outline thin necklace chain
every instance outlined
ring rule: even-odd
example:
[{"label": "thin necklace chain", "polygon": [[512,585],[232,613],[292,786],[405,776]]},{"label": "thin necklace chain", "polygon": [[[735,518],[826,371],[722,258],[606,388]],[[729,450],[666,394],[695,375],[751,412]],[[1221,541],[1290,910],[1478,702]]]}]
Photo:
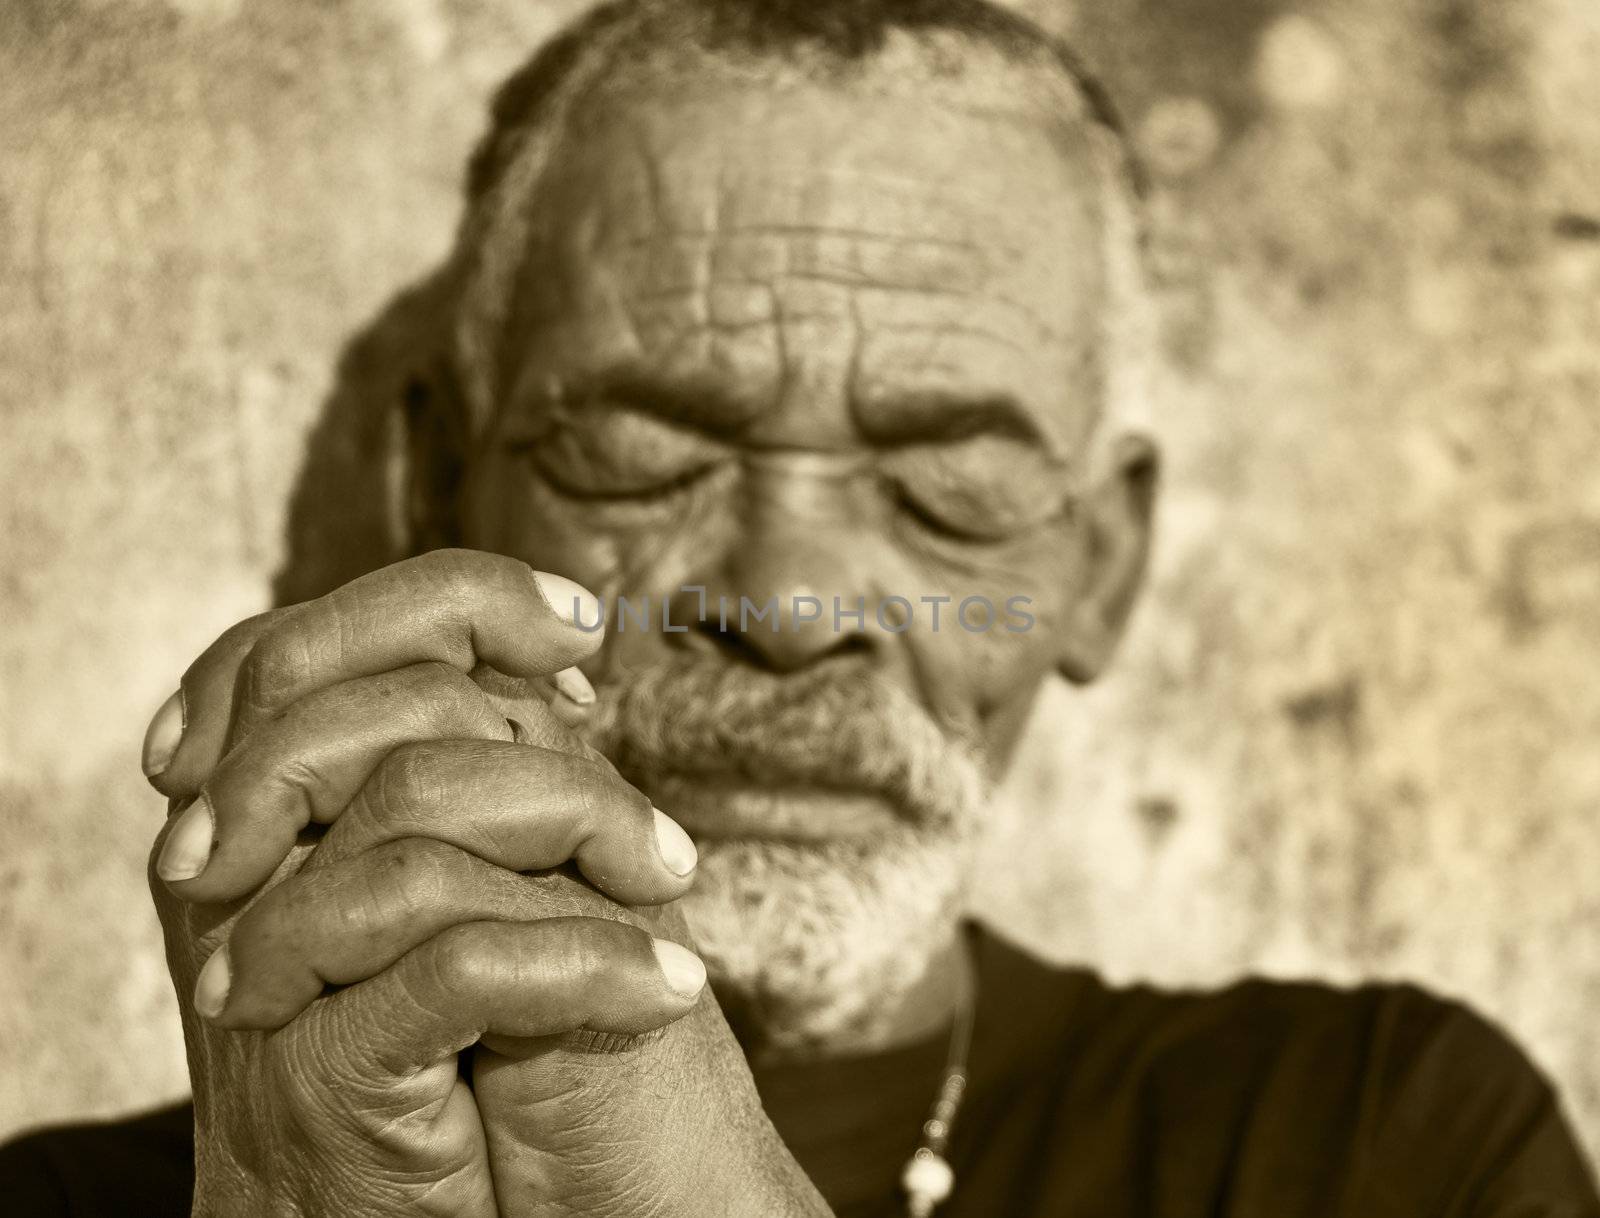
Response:
[{"label": "thin necklace chain", "polygon": [[949,1197],[955,1185],[954,1171],[946,1155],[954,1123],[968,1083],[968,1060],[975,1019],[975,970],[968,967],[952,1030],[949,1049],[939,1088],[927,1119],[922,1126],[922,1135],[918,1148],[907,1162],[902,1173],[902,1185],[906,1193],[908,1218],[930,1218],[935,1208]]}]

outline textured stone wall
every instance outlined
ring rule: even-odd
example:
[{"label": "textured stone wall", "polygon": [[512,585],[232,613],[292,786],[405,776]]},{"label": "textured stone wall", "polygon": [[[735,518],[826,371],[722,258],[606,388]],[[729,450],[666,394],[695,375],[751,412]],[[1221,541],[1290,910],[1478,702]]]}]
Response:
[{"label": "textured stone wall", "polygon": [[[1070,31],[1102,66],[1152,167],[1158,264],[1173,313],[1161,412],[1172,457],[1155,580],[1116,677],[1092,692],[1052,690],[1007,800],[983,907],[1049,955],[1173,982],[1212,982],[1252,970],[1286,975],[1409,976],[1470,1000],[1511,1027],[1559,1082],[1591,1147],[1600,1144],[1600,430],[1600,13],[1589,0],[1101,0],[1078,13],[1041,3],[1035,15]],[[489,0],[12,2],[0,14],[0,738],[0,1133],[56,1117],[118,1111],[184,1091],[181,1047],[141,868],[162,807],[137,775],[138,733],[187,660],[222,627],[268,601],[308,435],[328,406],[381,397],[406,328],[394,298],[438,261],[456,216],[458,172],[493,84],[573,6]],[[338,551],[356,548],[382,482],[324,478],[301,490],[294,529]],[[383,440],[372,422],[320,431],[317,450],[331,467]]]},{"label": "textured stone wall", "polygon": [[1047,825],[1060,850],[1010,853],[1033,873],[995,885],[989,897],[1046,950],[1098,962],[1113,974],[1207,983],[1247,970],[1341,978],[1411,977],[1471,1001],[1509,1026],[1556,1077],[1591,1149],[1600,1145],[1600,503],[1600,10],[1585,2],[1473,4],[1462,0],[1329,0],[1324,4],[1184,3],[1090,5],[1075,24],[1115,83],[1154,173],[1159,255],[1177,319],[1167,342],[1179,371],[1162,398],[1172,462],[1156,581],[1116,679],[1087,694],[1053,697],[1016,796],[1013,838]]}]

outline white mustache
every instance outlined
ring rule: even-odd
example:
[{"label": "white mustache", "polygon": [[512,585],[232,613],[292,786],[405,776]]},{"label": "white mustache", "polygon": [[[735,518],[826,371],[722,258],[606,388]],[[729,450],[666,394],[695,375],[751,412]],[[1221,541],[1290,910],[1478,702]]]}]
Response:
[{"label": "white mustache", "polygon": [[942,726],[909,694],[865,668],[780,676],[690,657],[634,671],[600,687],[588,736],[626,777],[680,775],[738,777],[760,785],[795,785],[878,794],[914,821],[931,827],[950,826],[969,818],[981,795],[983,776],[972,745],[976,730],[956,725]]}]

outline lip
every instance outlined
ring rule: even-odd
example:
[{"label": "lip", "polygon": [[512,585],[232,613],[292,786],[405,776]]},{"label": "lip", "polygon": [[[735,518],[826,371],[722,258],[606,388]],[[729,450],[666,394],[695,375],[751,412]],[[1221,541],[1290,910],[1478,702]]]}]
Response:
[{"label": "lip", "polygon": [[725,777],[708,778],[668,775],[649,778],[639,783],[655,804],[679,823],[698,841],[731,840],[765,840],[815,844],[833,841],[868,839],[893,825],[897,818],[892,805],[881,796],[860,790],[817,787],[762,786]]}]

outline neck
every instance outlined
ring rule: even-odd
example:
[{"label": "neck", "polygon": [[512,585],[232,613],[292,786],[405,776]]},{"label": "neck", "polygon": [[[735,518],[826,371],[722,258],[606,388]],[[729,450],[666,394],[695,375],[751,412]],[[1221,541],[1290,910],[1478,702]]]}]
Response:
[{"label": "neck", "polygon": [[958,925],[933,957],[917,983],[873,1011],[877,1017],[869,1029],[852,1030],[806,1046],[804,1050],[775,1046],[763,1035],[759,1022],[734,1002],[723,1002],[725,1013],[749,1061],[756,1066],[770,1066],[794,1062],[858,1056],[880,1053],[935,1037],[949,1028],[962,999],[973,983],[972,966],[962,930]]}]

